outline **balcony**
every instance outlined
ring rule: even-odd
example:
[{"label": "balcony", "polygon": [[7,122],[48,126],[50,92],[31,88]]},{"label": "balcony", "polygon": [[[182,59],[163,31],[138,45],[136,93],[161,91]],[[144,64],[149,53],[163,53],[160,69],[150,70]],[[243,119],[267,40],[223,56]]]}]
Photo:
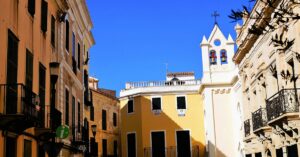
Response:
[{"label": "balcony", "polygon": [[34,93],[29,88],[22,84],[1,84],[0,87],[0,129],[14,132],[18,134],[22,133],[25,130],[32,127],[39,127],[42,123],[40,117],[41,115],[39,114],[41,110],[39,104],[39,97]]},{"label": "balcony", "polygon": [[299,89],[283,89],[268,99],[266,100],[267,106],[266,105],[267,112],[267,116],[269,123],[272,122],[273,122],[277,119],[285,118],[288,116],[293,116],[293,113],[295,113],[299,112]]},{"label": "balcony", "polygon": [[248,119],[244,121],[244,129],[245,137],[249,136],[250,134],[250,119]]},{"label": "balcony", "polygon": [[[72,132],[72,146],[74,149],[74,151],[83,152],[87,151],[87,147],[88,141],[84,141],[86,140],[84,139],[86,135],[86,132],[87,130],[81,130],[85,127],[79,126],[76,125],[71,128]],[[85,134],[85,135],[84,137],[83,133]],[[85,131],[83,132],[81,131]]]},{"label": "balcony", "polygon": [[267,120],[267,113],[265,108],[261,108],[256,111],[252,113],[253,130],[253,132],[257,131],[257,130],[261,129],[261,128],[266,126],[268,121]]},{"label": "balcony", "polygon": [[[168,147],[161,149],[164,150],[165,157],[177,157],[177,147],[175,146],[172,146]],[[200,157],[200,151],[199,146],[195,145],[196,146],[192,146],[191,151],[191,157]],[[152,147],[146,147],[148,148],[144,148],[144,157],[152,157],[153,154]],[[190,155],[185,156],[187,157]]]}]

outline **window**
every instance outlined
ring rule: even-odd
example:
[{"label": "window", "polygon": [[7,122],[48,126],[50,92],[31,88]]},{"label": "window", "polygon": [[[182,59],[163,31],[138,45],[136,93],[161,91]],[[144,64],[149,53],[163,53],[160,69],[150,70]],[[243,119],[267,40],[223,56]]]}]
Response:
[{"label": "window", "polygon": [[221,49],[221,54],[220,58],[221,60],[221,64],[227,64],[228,63],[227,60],[227,51],[223,49],[222,51]]},{"label": "window", "polygon": [[106,110],[102,110],[102,130],[106,130],[107,128],[107,121],[106,114]]},{"label": "window", "polygon": [[35,11],[35,0],[28,0],[28,11],[32,17],[33,15],[34,17]]},{"label": "window", "polygon": [[114,151],[113,149],[114,153],[114,157],[117,157],[118,155],[118,143],[115,139],[113,145]]},{"label": "window", "polygon": [[65,22],[66,26],[65,39],[65,47],[68,52],[69,50],[69,22],[67,19]]},{"label": "window", "polygon": [[210,53],[210,57],[209,55],[210,59],[210,65],[216,65],[217,64],[216,59],[217,59],[216,52],[215,50],[211,50]]},{"label": "window", "polygon": [[78,113],[77,117],[78,125],[77,123],[78,129],[79,134],[81,129],[80,130],[81,127],[80,122],[80,118],[81,112],[80,114],[81,110],[80,112],[81,108],[80,110],[81,106],[79,101],[78,104],[78,110],[77,115]]},{"label": "window", "polygon": [[177,99],[177,109],[186,109],[186,100],[185,96],[178,96]]},{"label": "window", "polygon": [[42,0],[41,7],[41,29],[44,33],[47,32],[47,21],[48,7],[48,3],[44,0]]},{"label": "window", "polygon": [[80,59],[81,55],[80,48],[80,44],[78,42],[78,48],[77,59],[78,57],[77,61],[78,65],[77,63],[78,66],[79,71],[80,69]]},{"label": "window", "polygon": [[69,92],[66,88],[65,95],[66,93],[65,97],[66,101],[65,99],[65,124],[68,125],[69,125]]},{"label": "window", "polygon": [[217,40],[214,40],[214,45],[216,46],[220,46],[221,45],[221,41],[219,39],[215,39]]},{"label": "window", "polygon": [[161,98],[159,97],[154,97],[156,98],[152,98],[152,110],[161,110]]},{"label": "window", "polygon": [[94,121],[94,106],[91,106],[90,109],[90,120],[93,121]]},{"label": "window", "polygon": [[31,52],[27,49],[26,50],[26,86],[31,90],[32,90],[33,80],[33,56]]},{"label": "window", "polygon": [[46,81],[46,69],[40,62],[39,67],[39,92],[40,102],[41,112],[39,112],[42,123],[43,121],[42,126],[44,126],[45,119],[44,114],[45,116],[45,98],[46,84],[45,79]]},{"label": "window", "polygon": [[12,137],[7,136],[6,138],[5,136],[5,156],[8,157],[16,157],[17,155],[17,139]]},{"label": "window", "polygon": [[24,152],[23,156],[26,157],[32,157],[32,141],[28,140],[25,139],[24,142]]},{"label": "window", "polygon": [[76,39],[74,32],[72,32],[72,55],[75,59],[76,52],[75,45],[75,37]]},{"label": "window", "polygon": [[[72,96],[72,126],[74,129],[75,125],[75,98],[76,97]],[[73,135],[74,135],[74,134],[73,133]]]},{"label": "window", "polygon": [[113,113],[113,126],[117,126],[117,113]]},{"label": "window", "polygon": [[55,20],[54,16],[51,16],[51,43],[54,48],[55,46]]},{"label": "window", "polygon": [[108,157],[107,150],[107,139],[102,139],[102,148],[103,154],[102,152],[102,157]]},{"label": "window", "polygon": [[128,107],[127,105],[128,109],[127,107],[128,113],[133,113],[134,111],[134,104],[133,99],[130,99],[128,102]]}]

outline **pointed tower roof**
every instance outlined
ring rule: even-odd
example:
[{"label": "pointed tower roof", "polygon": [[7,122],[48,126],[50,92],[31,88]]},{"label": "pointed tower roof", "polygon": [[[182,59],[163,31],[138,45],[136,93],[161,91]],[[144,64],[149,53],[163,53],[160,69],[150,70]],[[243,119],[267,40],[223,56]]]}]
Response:
[{"label": "pointed tower roof", "polygon": [[231,35],[229,34],[227,41],[228,44],[234,44],[235,43]]},{"label": "pointed tower roof", "polygon": [[200,45],[203,46],[201,45],[205,45],[209,44],[209,43],[206,38],[204,35],[202,41]]},{"label": "pointed tower roof", "polygon": [[220,37],[217,37],[221,40],[224,40],[222,39],[226,40],[226,38],[220,29],[218,25],[219,24],[215,24],[213,29],[209,37],[208,42],[210,43],[212,41],[213,37],[217,36],[216,35]]}]

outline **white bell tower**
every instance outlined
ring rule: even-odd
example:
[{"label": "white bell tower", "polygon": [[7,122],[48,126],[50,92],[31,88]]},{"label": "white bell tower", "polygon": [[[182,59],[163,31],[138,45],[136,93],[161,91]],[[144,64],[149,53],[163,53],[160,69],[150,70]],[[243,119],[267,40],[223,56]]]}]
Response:
[{"label": "white bell tower", "polygon": [[234,55],[234,47],[235,43],[230,35],[226,38],[219,28],[218,24],[215,24],[213,29],[208,39],[204,36],[202,41],[200,45],[202,53],[203,73],[202,83],[225,83],[224,81],[228,82],[227,81],[227,79],[231,78],[232,74],[233,73],[230,72],[235,70],[235,65],[232,59]]}]

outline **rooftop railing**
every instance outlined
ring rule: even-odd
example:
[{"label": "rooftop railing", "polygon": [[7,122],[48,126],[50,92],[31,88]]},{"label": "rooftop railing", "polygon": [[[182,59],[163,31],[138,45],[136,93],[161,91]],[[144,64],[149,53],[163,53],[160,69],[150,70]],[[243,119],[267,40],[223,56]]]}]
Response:
[{"label": "rooftop railing", "polygon": [[140,88],[147,87],[157,87],[174,86],[183,86],[200,85],[201,83],[201,81],[199,80],[179,80],[177,81],[152,81],[136,82],[130,82],[126,83],[126,89]]}]

